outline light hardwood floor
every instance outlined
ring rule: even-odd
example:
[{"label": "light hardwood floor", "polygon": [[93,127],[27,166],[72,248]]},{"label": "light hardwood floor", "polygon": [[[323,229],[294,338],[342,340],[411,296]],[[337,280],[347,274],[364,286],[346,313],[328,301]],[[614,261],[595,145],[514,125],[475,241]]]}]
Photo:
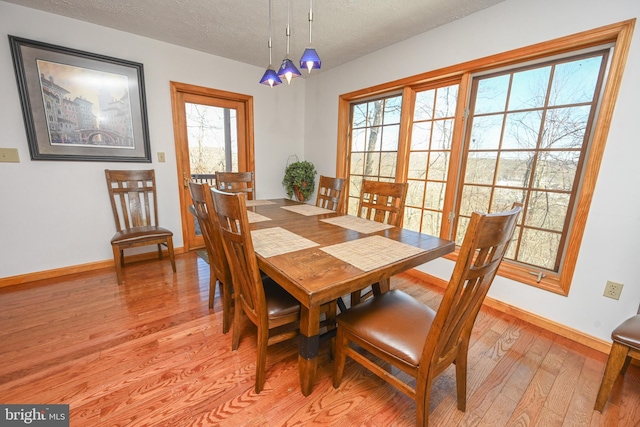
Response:
[{"label": "light hardwood floor", "polygon": [[[332,361],[326,344],[321,350],[317,383],[312,395],[304,398],[299,389],[296,340],[269,347],[265,389],[259,396],[254,393],[255,331],[247,324],[238,352],[231,352],[231,334],[222,335],[221,301],[217,294],[213,313],[207,309],[209,269],[193,252],[176,257],[178,273],[174,275],[168,261],[132,264],[125,268],[125,284],[118,287],[114,270],[108,269],[0,289],[0,403],[70,403],[72,426],[274,426],[311,425],[334,426],[414,426],[415,408],[413,401],[351,361],[346,364],[344,380],[337,391],[331,386]],[[603,415],[592,410],[606,360],[606,355],[491,309],[482,308],[474,328],[469,357],[467,412],[456,410],[454,373],[452,367],[435,382],[430,409],[431,426],[562,426],[640,426],[640,368],[631,365],[625,377],[618,380]],[[405,290],[436,309],[443,291],[408,276],[393,277],[391,285]]]}]

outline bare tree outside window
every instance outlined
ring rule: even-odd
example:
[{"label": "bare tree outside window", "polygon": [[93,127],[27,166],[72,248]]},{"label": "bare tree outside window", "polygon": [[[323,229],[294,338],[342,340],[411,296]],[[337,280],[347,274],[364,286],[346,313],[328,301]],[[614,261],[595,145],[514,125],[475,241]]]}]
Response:
[{"label": "bare tree outside window", "polygon": [[[472,82],[466,136],[461,161],[453,161],[453,132],[456,119],[459,85],[447,83],[416,91],[406,160],[408,189],[403,226],[409,229],[456,240],[461,245],[472,212],[496,212],[508,210],[514,202],[523,203],[524,209],[517,232],[505,258],[531,266],[539,275],[541,270],[559,272],[582,170],[588,150],[590,125],[596,112],[608,51],[597,52],[474,78]],[[352,123],[349,212],[355,215],[362,179],[394,181],[396,176],[401,96],[394,96],[352,104]],[[461,180],[455,191],[448,191],[450,167],[455,167]],[[444,211],[449,196],[457,199],[454,216]],[[454,218],[452,236],[444,235],[445,223]]]},{"label": "bare tree outside window", "polygon": [[357,215],[359,197],[363,179],[378,181],[395,181],[396,176],[400,122],[402,96],[393,96],[385,98],[354,104],[351,110],[352,121],[351,156],[348,201],[348,213]]},{"label": "bare tree outside window", "polygon": [[238,161],[236,113],[235,109],[229,109],[194,103],[185,103],[185,110],[186,116],[191,174],[212,174],[218,171],[238,171]]},{"label": "bare tree outside window", "polygon": [[407,181],[409,185],[403,227],[437,236],[441,234],[442,224],[445,217],[444,210],[448,175],[451,159],[452,140],[459,86],[453,84],[417,92],[413,117],[413,122],[409,154],[409,164]]},{"label": "bare tree outside window", "polygon": [[506,258],[556,273],[560,266],[579,181],[589,142],[589,125],[595,114],[608,53],[600,51],[589,55],[565,59],[525,69],[507,71],[496,75],[479,77],[473,81],[465,160],[457,220],[456,242],[461,243],[472,211],[496,212],[508,209],[515,202],[524,203],[523,216]]},{"label": "bare tree outside window", "polygon": [[[513,242],[499,270],[501,276],[566,296],[570,290],[592,198],[623,73],[635,20],[630,20],[457,64],[341,95],[339,99],[337,173],[349,179],[348,213],[356,212],[361,181],[365,178],[409,183],[402,227],[461,242],[472,211],[495,212],[509,209],[514,201],[525,204]],[[396,113],[400,121],[387,121],[387,110]],[[390,133],[400,140],[386,140]],[[457,258],[456,252],[446,258]]]}]

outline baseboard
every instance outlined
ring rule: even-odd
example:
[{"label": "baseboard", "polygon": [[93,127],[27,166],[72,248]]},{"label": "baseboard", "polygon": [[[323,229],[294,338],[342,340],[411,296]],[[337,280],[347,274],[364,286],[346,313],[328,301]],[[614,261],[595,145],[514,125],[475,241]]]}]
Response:
[{"label": "baseboard", "polygon": [[[553,321],[494,299],[487,296],[483,304],[489,307],[510,315],[567,338],[606,354],[610,353],[611,343],[589,335]],[[57,277],[105,268],[113,268],[113,259],[43,271],[8,277],[0,279],[0,288],[29,282]],[[444,289],[449,282],[412,268],[405,273],[426,282]],[[134,262],[152,259],[157,257],[157,252],[152,252],[127,256],[127,262]],[[173,249],[176,255],[184,253],[184,247]]]},{"label": "baseboard", "polygon": [[[65,267],[13,276],[0,278],[0,288],[10,286],[36,281],[96,270],[104,268],[110,268],[114,270],[115,277],[115,270],[112,259],[95,262]],[[126,263],[143,261],[153,259],[158,257],[157,251],[151,251],[139,254],[126,256]],[[174,248],[174,254],[176,255],[184,253],[184,247],[179,248]],[[168,252],[164,249],[163,256],[168,257]]]},{"label": "baseboard", "polygon": [[[569,339],[606,354],[610,353],[611,343],[589,335],[582,332],[545,318],[497,300],[487,296],[483,304],[498,311],[511,315],[515,317]],[[438,286],[444,289],[449,282],[415,269],[411,269],[405,273],[433,285]]]}]

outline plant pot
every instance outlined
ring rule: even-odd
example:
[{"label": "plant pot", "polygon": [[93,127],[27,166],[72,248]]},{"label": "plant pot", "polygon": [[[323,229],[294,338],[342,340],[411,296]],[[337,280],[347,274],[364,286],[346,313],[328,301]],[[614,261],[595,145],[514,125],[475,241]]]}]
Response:
[{"label": "plant pot", "polygon": [[[301,202],[305,202],[306,199],[305,198],[301,190],[300,186],[294,185],[294,194],[297,200]],[[307,185],[306,181],[303,181],[301,186],[303,187],[301,188],[305,188],[308,186]]]}]

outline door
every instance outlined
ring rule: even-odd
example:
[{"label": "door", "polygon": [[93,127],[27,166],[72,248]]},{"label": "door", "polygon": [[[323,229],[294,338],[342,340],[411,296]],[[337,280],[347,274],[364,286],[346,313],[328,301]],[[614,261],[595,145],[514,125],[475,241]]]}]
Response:
[{"label": "door", "polygon": [[185,251],[205,247],[197,222],[188,207],[192,204],[187,182],[192,179],[215,186],[215,171],[254,171],[253,126],[253,110],[252,97],[244,95],[175,82],[171,82],[171,86],[177,169],[179,181],[179,193],[181,204],[182,228]]}]

